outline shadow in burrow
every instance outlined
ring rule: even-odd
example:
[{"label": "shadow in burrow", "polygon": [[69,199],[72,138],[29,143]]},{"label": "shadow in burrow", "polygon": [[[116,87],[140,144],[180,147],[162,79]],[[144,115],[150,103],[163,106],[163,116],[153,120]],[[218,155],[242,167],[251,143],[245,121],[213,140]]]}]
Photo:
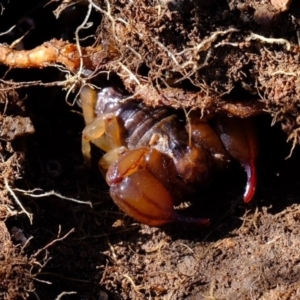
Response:
[{"label": "shadow in burrow", "polygon": [[[93,207],[77,204],[54,196],[36,199],[17,193],[18,197],[24,205],[34,216],[33,226],[29,224],[28,219],[22,216],[9,219],[7,223],[9,229],[16,227],[21,229],[26,237],[33,237],[26,249],[28,254],[32,254],[57,238],[59,231],[61,237],[74,228],[74,233],[49,248],[51,259],[37,278],[53,282],[51,292],[54,298],[61,291],[73,289],[81,293],[91,290],[94,296],[102,289],[99,285],[103,273],[96,268],[113,262],[107,253],[111,245],[145,243],[159,233],[155,230],[145,230],[138,224],[118,210],[109,197],[108,188],[97,169],[97,161],[102,152],[94,148],[93,169],[88,171],[84,165],[81,152],[81,133],[84,123],[79,107],[71,107],[65,103],[65,94],[56,89],[52,90],[41,87],[28,88],[25,102],[36,130],[35,134],[27,139],[26,161],[22,178],[16,182],[16,187],[28,190],[39,188],[46,192],[53,190],[63,196],[86,201],[92,201]],[[207,217],[211,219],[211,226],[205,229],[195,228],[172,224],[160,229],[174,241],[180,239],[187,239],[191,241],[215,241],[226,236],[241,226],[246,210],[250,210],[250,214],[265,207],[274,215],[294,203],[299,203],[299,181],[296,168],[299,164],[299,149],[295,149],[291,158],[285,160],[291,149],[291,144],[286,144],[286,136],[277,125],[270,127],[271,120],[270,116],[259,116],[257,120],[259,132],[258,184],[257,192],[252,202],[246,205],[242,200],[246,177],[244,171],[237,162],[213,179],[210,187],[197,193],[191,200],[192,206],[182,213],[195,217]],[[46,289],[43,284],[37,288],[41,295]]]},{"label": "shadow in burrow", "polygon": [[[240,222],[239,218],[248,210],[267,206],[271,212],[276,213],[280,211],[290,204],[298,202],[297,193],[297,164],[299,153],[297,146],[291,158],[285,160],[291,149],[291,145],[286,143],[286,137],[280,130],[279,126],[270,127],[271,118],[267,116],[259,116],[257,120],[259,135],[259,155],[257,163],[258,177],[258,185],[256,194],[250,205],[243,204],[242,195],[244,191],[246,178],[245,173],[236,161],[228,168],[219,174],[215,174],[209,187],[198,192],[190,198],[185,199],[193,204],[191,208],[187,208],[184,214],[196,217],[209,217],[213,225],[219,222],[220,218],[230,217],[234,219],[228,227],[237,226]],[[70,109],[64,102],[62,93],[59,97],[49,94],[49,90],[42,88],[34,88],[33,97],[37,99],[37,103],[30,104],[37,133],[33,139],[30,155],[37,161],[37,170],[26,172],[38,178],[37,186],[48,189],[69,186],[69,182],[89,178],[96,181],[96,187],[91,183],[96,194],[100,182],[106,198],[108,198],[108,188],[101,177],[97,167],[97,161],[102,154],[94,148],[95,156],[93,160],[93,171],[87,171],[84,167],[80,150],[81,131],[84,126],[79,108]],[[198,228],[188,228],[189,231],[198,231]],[[170,225],[167,230],[171,230],[177,225]],[[74,195],[79,191],[73,191]],[[63,176],[67,179],[62,180]]]},{"label": "shadow in burrow", "polygon": [[[256,192],[251,202],[247,204],[243,202],[243,194],[245,189],[246,175],[242,167],[236,161],[226,170],[219,174],[214,178],[210,187],[206,191],[201,191],[195,195],[195,200],[190,210],[191,214],[209,217],[211,221],[211,226],[204,230],[202,234],[198,235],[198,240],[215,241],[225,236],[229,235],[241,226],[246,218],[265,208],[267,212],[274,215],[281,212],[291,205],[300,203],[300,180],[298,172],[300,161],[300,150],[297,145],[291,155],[292,143],[286,143],[287,137],[278,124],[271,127],[272,120],[270,116],[266,115],[256,116],[256,121],[258,137],[259,153],[257,161],[257,187]],[[193,239],[198,232],[188,230],[188,235]]]}]

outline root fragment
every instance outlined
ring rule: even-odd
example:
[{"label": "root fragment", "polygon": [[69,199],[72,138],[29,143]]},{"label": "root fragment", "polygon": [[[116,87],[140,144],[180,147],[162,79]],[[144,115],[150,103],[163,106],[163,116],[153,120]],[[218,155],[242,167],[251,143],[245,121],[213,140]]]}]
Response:
[{"label": "root fragment", "polygon": [[30,222],[31,225],[33,221],[33,215],[26,210],[23,205],[15,194],[14,192],[9,185],[8,182],[7,178],[4,178],[4,180],[5,186],[10,195],[12,196],[17,204],[21,209],[21,213],[22,213],[26,214]]},{"label": "root fragment", "polygon": [[[76,45],[60,40],[53,39],[31,50],[16,50],[12,49],[8,46],[0,45],[0,63],[8,66],[12,68],[44,68],[56,64],[62,64],[72,72],[76,71],[80,65],[80,56],[77,49]],[[93,68],[92,57],[90,56],[102,49],[97,49],[89,47],[82,51],[82,57],[85,68]]]},{"label": "root fragment", "polygon": [[281,38],[268,38],[258,34],[251,32],[249,37],[245,39],[247,40],[246,41],[254,40],[258,40],[266,43],[273,44],[281,44],[286,45],[286,49],[289,51],[291,49],[291,45],[289,41],[285,39]]}]

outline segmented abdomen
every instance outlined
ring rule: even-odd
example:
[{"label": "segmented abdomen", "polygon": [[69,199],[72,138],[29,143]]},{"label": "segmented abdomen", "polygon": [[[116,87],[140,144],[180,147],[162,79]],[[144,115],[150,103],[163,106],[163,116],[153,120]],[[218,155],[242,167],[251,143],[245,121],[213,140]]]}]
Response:
[{"label": "segmented abdomen", "polygon": [[141,102],[128,99],[118,91],[112,87],[108,87],[101,90],[98,94],[97,106],[95,110],[97,115],[101,115],[111,113],[119,117],[119,120],[125,128],[126,134],[127,148],[132,149],[141,146],[148,146],[151,142],[154,136],[165,137],[169,148],[167,152],[172,151],[174,152],[183,150],[188,145],[188,135],[184,127],[184,123],[179,120],[174,110],[163,107],[154,108],[146,106]]}]

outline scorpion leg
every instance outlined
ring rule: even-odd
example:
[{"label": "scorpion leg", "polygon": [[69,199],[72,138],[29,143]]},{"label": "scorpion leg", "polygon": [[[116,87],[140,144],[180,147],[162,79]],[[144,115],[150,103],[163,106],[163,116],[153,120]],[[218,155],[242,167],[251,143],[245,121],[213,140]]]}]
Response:
[{"label": "scorpion leg", "polygon": [[[154,176],[147,168],[148,153],[154,150],[145,147],[128,151],[116,162],[109,168],[106,177],[107,182],[110,187],[110,194],[115,202],[124,212],[140,222],[153,226],[161,226],[168,223],[177,222],[201,226],[206,226],[210,223],[208,219],[189,218],[179,214],[174,209],[173,204],[173,200],[169,193],[161,181]],[[163,174],[167,171],[163,167],[159,172]]]},{"label": "scorpion leg", "polygon": [[107,114],[102,116],[94,118],[84,129],[82,134],[84,139],[91,142],[104,151],[108,151],[115,148],[120,147],[124,145],[124,141],[122,137],[122,129],[118,122],[117,118],[111,114]]},{"label": "scorpion leg", "polygon": [[94,112],[97,96],[96,91],[92,89],[87,87],[83,87],[80,95],[82,108],[85,121],[87,125],[84,129],[82,135],[82,151],[86,164],[90,167],[91,159],[91,152],[90,141],[94,144],[99,148],[107,152],[113,149],[121,147],[124,143],[123,137],[123,130],[118,121],[116,116],[112,114],[107,114],[102,116],[96,117]]},{"label": "scorpion leg", "polygon": [[105,125],[104,121],[102,117],[98,117],[94,119],[88,124],[87,124],[82,133],[82,151],[85,162],[88,167],[90,167],[91,163],[91,149],[90,142],[94,143],[96,146],[105,151],[109,151],[111,149],[110,148],[104,136],[103,136],[105,132]]},{"label": "scorpion leg", "polygon": [[108,148],[106,144],[104,139],[100,137],[104,134],[104,122],[103,118],[96,118],[95,112],[95,108],[97,97],[97,92],[86,86],[81,89],[80,97],[83,114],[86,125],[87,124],[82,134],[82,151],[85,162],[89,168],[91,164],[91,149],[90,142],[92,141],[98,145],[101,149]]},{"label": "scorpion leg", "polygon": [[88,124],[93,121],[93,120],[96,116],[95,111],[95,107],[97,99],[97,91],[86,86],[84,86],[81,90],[80,94],[81,106],[83,111],[83,115],[85,123]]},{"label": "scorpion leg", "polygon": [[[88,124],[92,122],[95,117],[95,113],[94,108],[96,103],[97,95],[96,91],[86,86],[84,86],[80,92],[80,96],[81,104],[83,112],[83,116],[86,124]],[[87,165],[90,167],[91,155],[90,156],[91,149],[89,140],[87,140],[82,134],[82,151],[84,159]]]},{"label": "scorpion leg", "polygon": [[106,173],[109,167],[115,162],[128,150],[126,147],[122,146],[117,148],[116,148],[109,151],[104,154],[99,161],[98,164],[99,169],[105,179],[105,177]]},{"label": "scorpion leg", "polygon": [[246,203],[250,202],[255,193],[257,181],[256,166],[256,162],[258,151],[257,140],[255,132],[255,128],[254,123],[252,118],[238,119],[240,118],[231,117],[233,118],[222,118],[218,123],[218,128],[220,132],[220,137],[223,143],[227,150],[233,157],[239,161],[244,168],[247,174],[247,182],[246,189],[244,193],[244,202]]}]

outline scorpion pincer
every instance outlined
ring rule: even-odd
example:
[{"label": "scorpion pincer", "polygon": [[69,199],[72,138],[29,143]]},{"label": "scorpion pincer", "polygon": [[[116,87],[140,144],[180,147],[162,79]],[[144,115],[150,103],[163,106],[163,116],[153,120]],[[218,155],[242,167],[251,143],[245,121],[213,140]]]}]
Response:
[{"label": "scorpion pincer", "polygon": [[103,88],[99,93],[86,85],[81,92],[81,103],[86,126],[83,131],[82,138],[82,151],[86,164],[90,166],[91,156],[91,149],[90,142],[106,152],[98,163],[101,171],[106,173],[106,180],[110,188],[110,195],[119,208],[127,214],[140,222],[153,226],[159,226],[172,222],[179,222],[204,226],[209,225],[209,219],[187,217],[175,211],[174,206],[185,200],[186,195],[193,191],[195,187],[206,186],[210,181],[213,170],[225,167],[232,158],[237,159],[247,172],[247,183],[244,195],[244,202],[249,202],[253,197],[256,186],[256,169],[257,145],[252,123],[252,119],[243,119],[224,117],[220,119],[214,129],[209,124],[205,118],[201,118],[197,113],[191,115],[189,122],[185,122],[175,110],[165,107],[148,107],[140,101],[132,100],[126,100],[122,93],[111,87]]}]

